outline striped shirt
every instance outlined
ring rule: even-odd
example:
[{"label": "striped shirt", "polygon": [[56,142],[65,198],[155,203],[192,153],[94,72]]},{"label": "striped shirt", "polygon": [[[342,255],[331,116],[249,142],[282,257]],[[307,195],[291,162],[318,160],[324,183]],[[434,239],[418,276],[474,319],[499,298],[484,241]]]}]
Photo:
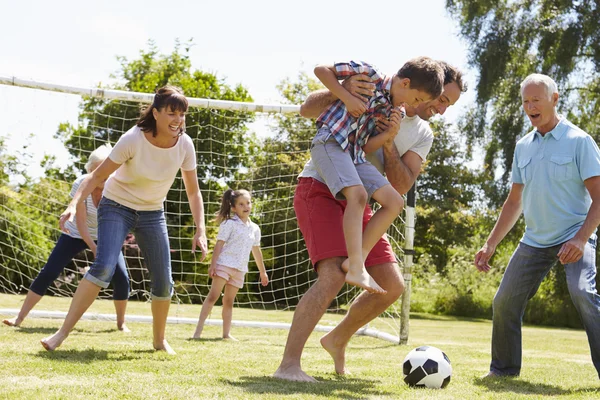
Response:
[{"label": "striped shirt", "polygon": [[[89,195],[87,199],[84,200],[86,211],[86,223],[90,235],[93,240],[97,240],[97,209],[94,204],[92,199],[92,195]],[[76,223],[76,219],[74,217],[73,221],[68,221],[64,224],[69,231],[68,235],[74,238],[83,239],[77,227]],[[83,175],[75,180],[70,193],[70,197],[74,197],[77,190],[81,183],[87,175]]]},{"label": "striped shirt", "polygon": [[330,129],[331,133],[344,151],[348,151],[350,146],[349,137],[355,133],[354,147],[353,151],[355,165],[366,162],[365,154],[362,148],[367,142],[370,136],[374,136],[378,134],[376,130],[376,119],[383,117],[389,117],[393,107],[390,96],[392,78],[380,74],[373,66],[361,61],[352,61],[345,63],[336,63],[334,66],[338,80],[342,80],[354,75],[361,74],[369,76],[375,85],[374,95],[369,98],[367,105],[367,111],[357,119],[352,116],[347,112],[345,104],[339,99],[331,105],[317,118],[317,124],[319,128],[324,125]]}]

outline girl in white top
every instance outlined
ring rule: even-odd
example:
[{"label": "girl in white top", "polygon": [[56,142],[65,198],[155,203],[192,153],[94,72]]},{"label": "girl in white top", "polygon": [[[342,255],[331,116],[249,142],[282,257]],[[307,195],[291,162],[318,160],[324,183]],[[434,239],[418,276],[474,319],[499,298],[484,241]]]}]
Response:
[{"label": "girl in white top", "polygon": [[183,179],[196,228],[196,232],[193,238],[192,253],[199,244],[204,259],[207,251],[202,197],[198,185],[195,152],[191,138],[184,133],[185,119],[188,103],[181,89],[169,85],[158,90],[151,105],[143,111],[136,125],[121,137],[108,158],[89,176],[82,182],[72,201],[60,218],[61,229],[66,230],[65,222],[73,218],[76,207],[101,183],[107,180],[98,212],[98,246],[96,260],[78,287],[63,325],[55,334],[41,341],[44,348],[51,351],[61,345],[77,322],[92,303],[101,287],[106,287],[114,271],[113,262],[124,239],[129,231],[133,231],[144,258],[151,277],[153,328],[153,348],[175,354],[165,338],[166,323],[173,287],[171,273],[169,241],[163,207],[163,202],[179,170]]},{"label": "girl in white top", "polygon": [[[102,184],[90,194],[84,202],[78,204],[74,222],[69,221],[67,226],[70,233],[62,233],[46,263],[32,283],[26,296],[18,315],[14,318],[2,320],[5,325],[19,327],[29,313],[46,293],[47,289],[59,276],[71,260],[84,249],[89,248],[96,256],[97,222],[97,206],[102,195]],[[114,305],[117,317],[117,328],[122,331],[130,332],[125,323],[125,314],[129,292],[129,280],[123,255],[119,253],[115,273],[112,280]],[[85,167],[88,174],[97,168],[108,156],[112,148],[108,144],[99,147],[91,153]],[[88,175],[83,175],[74,182],[69,196],[73,197],[81,183]]]},{"label": "girl in white top", "polygon": [[212,284],[208,295],[203,304],[193,339],[200,339],[205,321],[224,288],[224,294],[222,302],[223,338],[235,340],[230,334],[234,299],[239,289],[243,287],[245,274],[248,270],[249,255],[251,251],[260,271],[260,278],[262,286],[266,286],[269,281],[265,268],[260,247],[260,227],[249,219],[252,206],[251,197],[249,191],[228,189],[223,196],[220,210],[217,216],[217,221],[220,225],[208,275],[212,278]]}]

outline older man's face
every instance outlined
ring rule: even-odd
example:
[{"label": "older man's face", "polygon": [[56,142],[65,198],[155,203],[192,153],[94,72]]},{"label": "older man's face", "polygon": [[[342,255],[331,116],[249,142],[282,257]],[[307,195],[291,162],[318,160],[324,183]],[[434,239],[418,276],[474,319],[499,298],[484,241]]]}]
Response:
[{"label": "older man's face", "polygon": [[524,110],[534,127],[541,133],[546,133],[554,128],[555,107],[556,107],[558,99],[558,93],[549,93],[545,85],[536,83],[530,83],[522,89],[522,102]]},{"label": "older man's face", "polygon": [[445,85],[443,93],[437,98],[431,101],[424,103],[413,109],[412,113],[407,107],[407,112],[418,115],[422,120],[428,120],[432,117],[438,114],[443,115],[447,108],[455,104],[460,97],[461,93],[459,86],[456,82],[452,82]]}]

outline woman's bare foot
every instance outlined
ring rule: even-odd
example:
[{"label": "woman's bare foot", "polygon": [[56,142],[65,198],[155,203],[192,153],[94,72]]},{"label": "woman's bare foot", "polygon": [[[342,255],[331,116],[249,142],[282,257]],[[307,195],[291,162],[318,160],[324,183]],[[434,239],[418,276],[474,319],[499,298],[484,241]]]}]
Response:
[{"label": "woman's bare foot", "polygon": [[320,342],[322,346],[331,356],[333,358],[335,370],[336,374],[345,375],[347,374],[345,367],[345,345],[341,346],[336,344],[334,338],[328,333],[321,338]]},{"label": "woman's bare foot", "polygon": [[13,317],[15,318],[5,319],[2,321],[5,325],[13,327],[19,327],[22,322],[23,321],[17,318],[19,317]]},{"label": "woman's bare foot", "polygon": [[164,351],[168,354],[171,355],[175,355],[176,353],[171,347],[166,340],[164,340],[159,344],[154,344],[154,349],[158,351]]},{"label": "woman's bare foot", "polygon": [[120,323],[122,324],[117,323],[117,329],[122,332],[126,333],[130,333],[131,331],[126,325],[125,323]]},{"label": "woman's bare foot", "polygon": [[53,335],[43,339],[40,341],[43,347],[48,351],[53,351],[61,345],[63,341],[67,338],[68,335],[64,335],[60,333],[60,330]]},{"label": "woman's bare foot", "polygon": [[238,342],[239,340],[234,337],[230,335],[226,335],[228,336],[223,336],[223,340],[226,340]]},{"label": "woman's bare foot", "polygon": [[300,366],[296,366],[286,367],[281,364],[273,376],[276,378],[285,380],[289,381],[304,382],[309,382],[314,383],[318,382],[316,379],[310,376],[303,371]]},{"label": "woman's bare foot", "polygon": [[192,337],[192,339],[197,340],[201,339],[201,335],[203,330],[203,327],[199,328],[197,327]]}]

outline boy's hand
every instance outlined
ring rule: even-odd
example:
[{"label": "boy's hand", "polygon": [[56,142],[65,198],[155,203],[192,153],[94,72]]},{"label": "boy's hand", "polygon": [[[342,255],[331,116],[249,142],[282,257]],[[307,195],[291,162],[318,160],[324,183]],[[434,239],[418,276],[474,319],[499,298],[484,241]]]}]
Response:
[{"label": "boy's hand", "polygon": [[346,107],[347,112],[353,117],[357,118],[368,110],[367,109],[365,102],[358,98],[353,95],[349,94],[346,99],[342,100]]},{"label": "boy's hand", "polygon": [[381,134],[388,136],[388,140],[393,140],[398,133],[400,128],[401,122],[405,114],[403,106],[402,108],[396,108],[392,109],[389,119],[387,122],[387,127]]},{"label": "boy's hand", "polygon": [[356,97],[365,103],[368,101],[368,98],[373,96],[375,88],[375,84],[371,82],[371,78],[366,75],[362,74],[356,74],[358,75],[353,75],[342,82],[342,86],[349,92]]},{"label": "boy's hand", "polygon": [[266,286],[269,282],[269,280],[268,276],[266,272],[261,272],[260,274],[261,284],[262,286]]}]

